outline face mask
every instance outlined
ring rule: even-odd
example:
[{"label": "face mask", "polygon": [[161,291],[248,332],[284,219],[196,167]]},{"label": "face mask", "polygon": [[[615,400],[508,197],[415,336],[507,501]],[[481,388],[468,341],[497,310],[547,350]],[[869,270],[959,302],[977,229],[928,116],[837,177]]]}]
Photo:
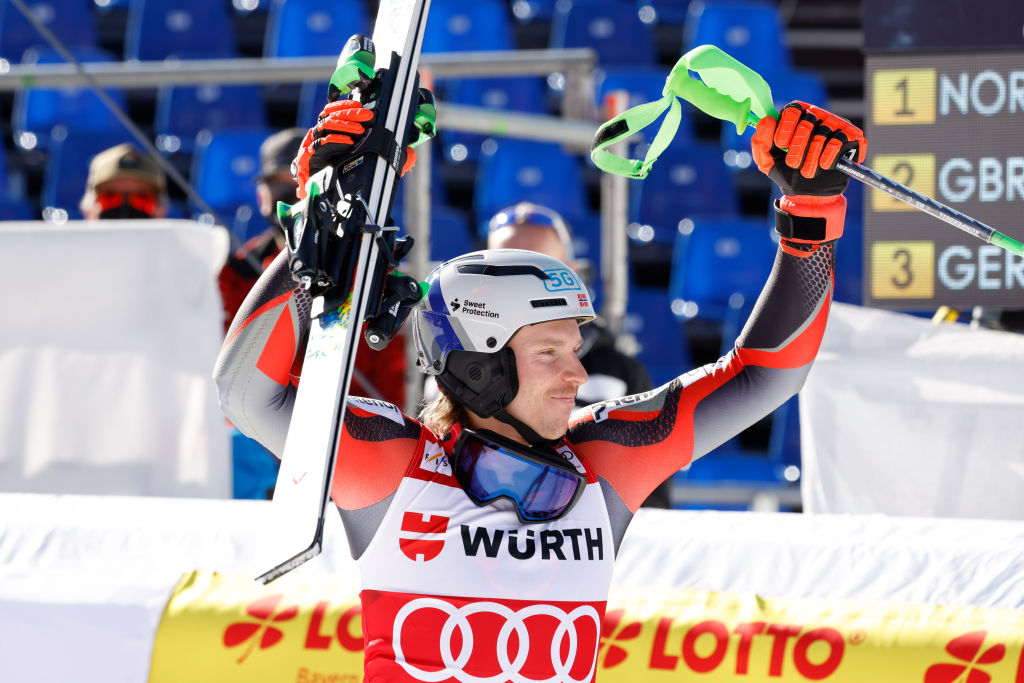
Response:
[{"label": "face mask", "polygon": [[99,219],[151,219],[153,216],[144,211],[127,204],[125,204],[115,208],[103,211],[99,215]]},{"label": "face mask", "polygon": [[155,214],[158,206],[158,201],[155,194],[147,192],[124,193],[107,191],[96,192],[96,202],[100,209],[99,219],[108,219],[152,218]]},{"label": "face mask", "polygon": [[514,503],[517,515],[523,523],[548,522],[561,518],[577,502],[586,484],[586,478],[554,451],[542,452],[537,448],[524,445],[485,430],[478,432],[464,428],[460,434],[453,452],[456,478],[469,497],[478,505],[484,505],[503,497]]}]

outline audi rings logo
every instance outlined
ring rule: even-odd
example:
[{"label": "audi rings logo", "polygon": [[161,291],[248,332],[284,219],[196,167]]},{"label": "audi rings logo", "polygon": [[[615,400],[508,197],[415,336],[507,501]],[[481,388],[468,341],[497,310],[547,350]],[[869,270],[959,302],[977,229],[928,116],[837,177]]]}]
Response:
[{"label": "audi rings logo", "polygon": [[[568,612],[547,604],[529,605],[517,610],[495,602],[483,601],[457,606],[440,599],[424,597],[411,600],[399,610],[395,618],[393,637],[395,659],[410,676],[427,683],[432,683],[453,678],[463,683],[481,683],[494,680],[506,680],[518,683],[582,683],[593,679],[596,667],[596,640],[601,628],[601,618],[592,605],[581,605]],[[443,668],[438,670],[424,670],[406,661],[409,648],[419,649],[424,646],[410,635],[408,640],[403,640],[403,628],[408,620],[441,616],[429,613],[436,610],[447,616],[439,630],[427,630],[412,626],[406,630],[420,639],[424,633],[435,632],[439,634],[440,657]],[[549,641],[537,642],[533,660],[546,649],[554,675],[523,669],[535,640],[549,632],[552,619],[555,627]],[[490,652],[484,651],[492,644],[501,675],[476,676],[464,670],[474,655],[485,661],[492,661]],[[589,660],[590,671],[577,679],[571,673],[578,656]],[[577,631],[581,621],[593,621],[593,630]],[[474,620],[480,632],[476,632],[469,618],[477,614],[486,615],[489,619]],[[487,626],[496,622],[502,623],[495,639]],[[421,662],[429,658],[410,653],[410,658]],[[458,653],[453,652],[454,644],[458,644]],[[457,630],[458,641],[452,642]]]}]

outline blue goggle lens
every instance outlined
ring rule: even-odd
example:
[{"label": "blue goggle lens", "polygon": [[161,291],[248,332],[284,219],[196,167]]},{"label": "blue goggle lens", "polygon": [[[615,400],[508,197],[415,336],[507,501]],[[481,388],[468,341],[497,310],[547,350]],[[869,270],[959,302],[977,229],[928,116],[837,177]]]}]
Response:
[{"label": "blue goggle lens", "polygon": [[521,518],[528,521],[547,521],[558,518],[574,503],[585,482],[584,477],[578,473],[540,462],[522,454],[516,453],[495,443],[475,438],[463,438],[457,457],[457,478],[474,501],[483,504],[504,496],[514,502]]}]

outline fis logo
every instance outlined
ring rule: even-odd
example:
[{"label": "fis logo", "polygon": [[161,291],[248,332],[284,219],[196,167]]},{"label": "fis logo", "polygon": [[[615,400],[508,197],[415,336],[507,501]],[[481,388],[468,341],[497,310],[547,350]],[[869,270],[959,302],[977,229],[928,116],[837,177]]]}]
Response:
[{"label": "fis logo", "polygon": [[449,518],[435,514],[406,511],[403,516],[399,546],[404,555],[415,562],[427,562],[438,557],[444,547]]},{"label": "fis logo", "polygon": [[429,440],[426,444],[419,466],[421,470],[446,476],[452,476],[453,474],[451,463],[447,455],[439,445]]}]

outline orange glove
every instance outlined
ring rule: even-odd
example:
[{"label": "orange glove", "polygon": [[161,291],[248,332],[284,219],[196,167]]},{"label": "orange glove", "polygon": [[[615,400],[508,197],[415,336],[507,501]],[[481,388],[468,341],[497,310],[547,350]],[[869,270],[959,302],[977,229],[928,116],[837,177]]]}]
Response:
[{"label": "orange glove", "polygon": [[[366,132],[366,127],[361,124],[373,122],[374,112],[362,107],[361,103],[353,100],[340,100],[328,104],[319,115],[317,124],[308,131],[301,144],[298,154],[292,163],[292,172],[298,184],[297,196],[300,200],[306,197],[306,183],[310,177],[332,163],[336,163],[350,153],[351,149]],[[407,148],[401,174],[402,176],[415,165],[417,158],[415,151],[411,148]]]},{"label": "orange glove", "polygon": [[815,244],[836,240],[842,235],[846,204],[843,194],[850,177],[834,168],[840,157],[860,163],[865,159],[867,143],[861,130],[844,119],[812,105],[797,101],[783,107],[778,120],[767,116],[762,118],[752,139],[752,156],[759,169],[779,186],[784,196],[776,204],[776,229],[783,238],[783,245],[803,244],[809,247],[796,249],[802,255],[813,253]]},{"label": "orange glove", "polygon": [[308,131],[301,144],[298,154],[292,164],[292,172],[298,184],[298,199],[306,198],[306,183],[310,177],[332,163],[339,161],[351,152],[351,148],[367,129],[361,124],[371,122],[375,116],[373,111],[363,108],[361,103],[353,100],[340,100],[328,104],[319,115],[317,124]]}]

